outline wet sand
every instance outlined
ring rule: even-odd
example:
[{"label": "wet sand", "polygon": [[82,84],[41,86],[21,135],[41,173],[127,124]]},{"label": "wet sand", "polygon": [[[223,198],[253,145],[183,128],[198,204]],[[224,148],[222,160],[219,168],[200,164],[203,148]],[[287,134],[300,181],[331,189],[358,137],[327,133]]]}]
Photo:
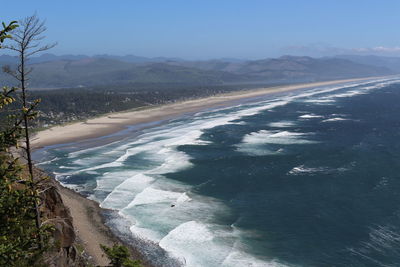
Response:
[{"label": "wet sand", "polygon": [[89,119],[84,122],[78,122],[60,126],[56,126],[39,132],[33,137],[32,144],[35,149],[46,146],[79,141],[104,136],[118,132],[129,126],[141,123],[145,123],[163,120],[192,112],[197,112],[209,108],[224,106],[228,105],[234,101],[243,100],[264,96],[269,94],[286,92],[313,87],[333,85],[342,83],[364,81],[373,79],[374,77],[367,78],[340,80],[291,85],[240,91],[203,98],[179,102],[157,106],[152,106],[125,112],[111,113],[100,117]]}]

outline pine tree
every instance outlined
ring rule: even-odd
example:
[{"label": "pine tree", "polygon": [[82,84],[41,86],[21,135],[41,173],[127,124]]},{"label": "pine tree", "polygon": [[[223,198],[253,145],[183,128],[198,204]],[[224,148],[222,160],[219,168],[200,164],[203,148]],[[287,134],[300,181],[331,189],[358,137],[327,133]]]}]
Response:
[{"label": "pine tree", "polygon": [[[30,57],[38,53],[50,49],[57,44],[45,45],[41,45],[41,42],[44,38],[43,34],[46,30],[43,20],[41,22],[35,13],[34,15],[27,17],[19,22],[19,27],[12,32],[12,44],[5,45],[4,48],[17,52],[19,59],[19,63],[15,71],[8,67],[4,67],[4,71],[14,77],[18,81],[21,92],[20,96],[22,108],[22,121],[24,135],[25,145],[24,147],[30,181],[29,184],[32,188],[33,191],[37,191],[33,168],[33,162],[31,156],[30,131],[30,121],[34,119],[37,114],[34,110],[40,100],[29,101],[27,91],[29,76],[33,69],[27,65]],[[36,217],[35,218],[38,231],[41,227],[41,221],[39,205],[35,202]],[[39,244],[42,249],[44,245],[42,236],[39,233]]]},{"label": "pine tree", "polygon": [[[31,179],[26,179],[26,172],[20,162],[18,154],[19,145],[19,141],[24,135],[24,122],[25,118],[32,119],[37,102],[32,103],[24,108],[15,109],[16,95],[18,88],[3,87],[3,89],[0,93],[0,112],[3,113],[7,111],[8,115],[6,120],[0,130],[0,266],[31,266],[35,264],[42,253],[44,248],[39,241],[41,237],[45,236],[46,228],[36,224],[36,218],[37,212],[36,208],[39,201],[39,194],[35,182]],[[1,43],[12,36],[9,35],[17,26],[16,22],[13,22],[8,25],[3,24],[3,30],[0,31],[0,39]],[[12,110],[8,109],[12,105]]]}]

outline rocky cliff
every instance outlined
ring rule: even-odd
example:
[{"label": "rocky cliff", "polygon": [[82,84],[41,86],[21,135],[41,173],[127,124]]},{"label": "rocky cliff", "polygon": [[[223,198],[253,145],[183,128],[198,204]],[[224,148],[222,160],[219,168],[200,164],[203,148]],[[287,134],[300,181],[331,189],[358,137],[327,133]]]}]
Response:
[{"label": "rocky cliff", "polygon": [[53,179],[49,178],[45,180],[42,186],[42,203],[41,207],[42,223],[51,225],[53,228],[49,242],[51,249],[45,253],[43,261],[46,266],[55,267],[79,267],[88,266],[87,261],[82,252],[78,250],[79,245],[77,244],[76,237],[73,225],[73,220],[68,209],[64,204],[56,185],[56,183]]}]

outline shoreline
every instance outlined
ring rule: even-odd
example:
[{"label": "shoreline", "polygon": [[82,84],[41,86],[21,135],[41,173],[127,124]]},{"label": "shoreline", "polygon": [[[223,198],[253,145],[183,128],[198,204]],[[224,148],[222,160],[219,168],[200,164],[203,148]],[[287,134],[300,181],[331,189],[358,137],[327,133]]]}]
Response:
[{"label": "shoreline", "polygon": [[111,246],[116,243],[124,244],[131,252],[132,257],[141,261],[142,267],[153,267],[143,255],[136,249],[119,238],[105,223],[104,213],[106,209],[100,207],[98,203],[85,197],[77,192],[64,186],[53,177],[52,178],[55,182],[64,204],[68,208],[73,219],[73,224],[77,239],[78,244],[82,246],[85,252],[89,257],[89,261],[96,266],[108,266],[110,263],[107,257],[103,256],[103,252],[100,247],[100,244]]},{"label": "shoreline", "polygon": [[99,215],[99,206],[94,202],[75,192],[74,191],[63,186],[54,178],[53,178],[57,185],[57,188],[62,198],[64,205],[68,208],[73,219],[73,224],[78,243],[83,247],[86,254],[90,256],[88,259],[96,265],[107,266],[109,262],[106,257],[102,257],[103,252],[100,247],[100,243],[110,247],[116,240],[114,236],[110,235],[109,231],[104,224],[101,217]]},{"label": "shoreline", "polygon": [[[228,105],[232,103],[236,100],[246,100],[271,94],[288,92],[301,89],[370,80],[384,78],[382,77],[371,77],[367,78],[353,79],[293,85],[267,88],[222,94],[214,97],[210,97],[153,107],[146,108],[135,111],[122,112],[109,114],[96,118],[90,119],[85,122],[79,122],[70,124],[63,126],[57,126],[40,132],[34,137],[33,146],[35,150],[47,146],[67,143],[106,136],[123,130],[130,126],[164,120],[176,117],[192,112],[197,112],[209,108],[214,108]],[[105,224],[106,220],[106,213],[113,210],[102,209],[97,202],[91,200],[69,188],[64,187],[54,178],[65,205],[70,210],[73,221],[74,228],[79,242],[95,264],[104,266],[109,263],[106,257],[102,257],[103,252],[100,248],[100,244],[111,246],[116,242],[126,245],[132,253],[132,256],[142,261],[143,266],[148,267],[152,267],[151,260],[148,255],[143,255],[138,249],[121,239],[110,227]]]},{"label": "shoreline", "polygon": [[359,78],[338,80],[319,82],[280,86],[255,89],[231,92],[208,97],[155,106],[144,107],[138,110],[110,113],[98,117],[89,119],[83,122],[76,122],[59,126],[55,126],[37,133],[32,139],[32,148],[37,149],[48,146],[74,142],[101,137],[116,133],[125,129],[129,126],[146,123],[165,120],[188,113],[201,111],[208,108],[214,108],[226,106],[235,101],[244,100],[268,95],[277,93],[281,93],[321,86],[326,86],[353,82],[366,81],[374,79],[385,78],[383,77],[370,77],[366,78]]}]

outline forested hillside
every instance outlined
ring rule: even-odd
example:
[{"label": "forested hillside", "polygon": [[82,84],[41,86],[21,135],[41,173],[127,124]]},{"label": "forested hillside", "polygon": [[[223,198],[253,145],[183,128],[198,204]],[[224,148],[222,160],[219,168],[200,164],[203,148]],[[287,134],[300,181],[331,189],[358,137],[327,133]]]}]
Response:
[{"label": "forested hillside", "polygon": [[[56,56],[47,54],[44,56],[33,58],[29,61],[33,69],[30,85],[33,88],[67,88],[100,86],[107,85],[116,87],[117,85],[134,83],[179,84],[211,85],[241,83],[290,82],[307,82],[312,81],[384,75],[393,74],[394,71],[384,66],[373,66],[365,64],[356,63],[347,59],[335,58],[319,58],[284,56],[279,58],[248,61],[223,60],[187,61],[176,59],[166,59],[162,58],[154,59],[136,58],[132,56],[121,57],[104,55],[91,57],[85,56]],[[0,59],[0,66],[10,65],[11,67],[15,64],[16,58],[3,55]],[[12,84],[14,80],[8,75],[0,73],[0,81],[4,84]]]}]

